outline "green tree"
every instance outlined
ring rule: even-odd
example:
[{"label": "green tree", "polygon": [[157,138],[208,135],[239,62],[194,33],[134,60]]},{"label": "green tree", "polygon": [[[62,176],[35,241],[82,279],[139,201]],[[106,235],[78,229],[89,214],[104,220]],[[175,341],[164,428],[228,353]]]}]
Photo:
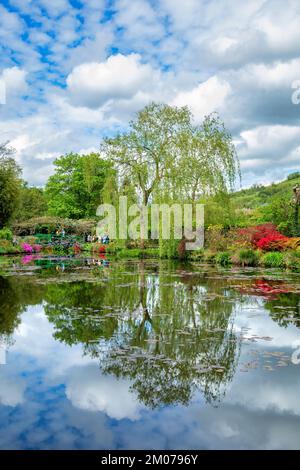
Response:
[{"label": "green tree", "polygon": [[108,172],[111,172],[111,164],[101,159],[99,155],[94,153],[84,156],[72,153],[60,157],[54,161],[55,171],[54,175],[50,176],[45,189],[45,193],[48,204],[48,210],[49,214],[61,217],[77,219],[95,216],[97,207],[102,201],[102,192]]},{"label": "green tree", "polygon": [[171,173],[171,169],[177,158],[178,148],[178,137],[181,132],[186,131],[190,125],[191,116],[189,110],[185,107],[181,108],[173,107],[166,105],[152,103],[139,112],[135,121],[131,121],[129,127],[129,131],[112,138],[105,139],[102,148],[103,152],[115,163],[120,174],[121,178],[128,178],[136,186],[139,197],[144,205],[148,205],[150,199],[152,194],[159,184]]},{"label": "green tree", "polygon": [[190,127],[187,133],[182,134],[181,139],[181,153],[182,157],[179,162],[179,167],[175,177],[178,179],[177,185],[184,198],[195,203],[201,197],[218,195],[233,190],[236,179],[240,174],[239,163],[234,145],[230,134],[226,129],[220,118],[216,113],[212,113],[204,118],[203,123],[199,126],[194,126]]},{"label": "green tree", "polygon": [[[201,126],[195,126],[192,121],[192,115],[187,107],[178,108],[163,104],[152,103],[139,112],[135,121],[130,122],[129,131],[112,138],[105,139],[101,147],[104,154],[115,163],[121,180],[127,178],[135,185],[140,202],[145,206],[152,202],[196,201],[201,196],[209,196],[227,192],[233,188],[236,178],[239,174],[239,163],[231,136],[218,116],[214,113],[206,117]],[[141,246],[144,246],[144,235],[141,222]]]},{"label": "green tree", "polygon": [[45,197],[44,192],[42,188],[32,187],[28,186],[27,182],[24,182],[20,191],[20,204],[18,209],[15,215],[15,219],[19,221],[27,220],[36,217],[44,216],[47,212],[47,203]]},{"label": "green tree", "polygon": [[6,225],[12,218],[18,207],[20,197],[21,179],[21,170],[13,158],[14,150],[8,146],[8,142],[0,145],[0,228]]},{"label": "green tree", "polygon": [[259,222],[265,223],[266,222],[274,223],[282,233],[288,236],[292,236],[294,229],[294,214],[293,205],[291,202],[289,194],[276,196],[269,198],[269,203],[264,205],[260,208],[261,216]]}]

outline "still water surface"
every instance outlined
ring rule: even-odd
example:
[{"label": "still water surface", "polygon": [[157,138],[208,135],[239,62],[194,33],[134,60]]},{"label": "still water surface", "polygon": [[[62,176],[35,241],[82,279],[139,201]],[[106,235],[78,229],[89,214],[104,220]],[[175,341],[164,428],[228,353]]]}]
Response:
[{"label": "still water surface", "polygon": [[300,345],[300,275],[271,270],[235,269],[220,269],[200,264],[186,265],[162,261],[112,261],[81,258],[43,258],[30,256],[22,258],[1,258],[0,271],[0,449],[161,449],[300,448],[300,367],[297,363],[297,349]]}]

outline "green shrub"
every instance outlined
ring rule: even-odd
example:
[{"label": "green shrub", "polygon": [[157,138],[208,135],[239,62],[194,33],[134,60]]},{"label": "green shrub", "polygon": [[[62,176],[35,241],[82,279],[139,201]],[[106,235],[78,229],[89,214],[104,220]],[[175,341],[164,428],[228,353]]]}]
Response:
[{"label": "green shrub", "polygon": [[268,252],[262,256],[261,262],[263,266],[268,267],[270,267],[279,268],[284,266],[284,256],[282,253],[278,252]]},{"label": "green shrub", "polygon": [[142,259],[147,258],[159,258],[159,249],[157,248],[147,248],[143,250],[138,248],[134,249],[125,249],[125,248],[117,252],[117,256],[121,258],[138,258]]},{"label": "green shrub", "polygon": [[171,238],[171,239],[167,240],[161,239],[159,241],[159,250],[160,258],[172,259],[176,259],[179,257],[178,250],[179,240],[177,240]]},{"label": "green shrub", "polygon": [[204,251],[203,249],[199,249],[197,250],[193,250],[189,252],[189,259],[192,261],[200,261],[204,260]]},{"label": "green shrub", "polygon": [[159,248],[146,248],[146,249],[142,251],[142,257],[147,258],[159,258],[160,254],[159,252]]},{"label": "green shrub", "polygon": [[13,239],[13,234],[10,229],[6,228],[2,228],[4,229],[0,229],[0,239],[3,240],[7,240],[12,241]]},{"label": "green shrub", "polygon": [[108,254],[115,255],[121,250],[124,249],[121,244],[117,241],[113,241],[106,245],[105,244],[106,251]]},{"label": "green shrub", "polygon": [[141,250],[137,248],[138,249],[126,249],[124,248],[118,252],[118,257],[123,258],[140,258],[141,252]]},{"label": "green shrub", "polygon": [[38,243],[39,242],[38,238],[37,238],[34,236],[24,236],[26,237],[22,237],[22,240],[21,238],[20,243],[26,243],[30,245],[33,245]]},{"label": "green shrub", "polygon": [[91,243],[84,243],[83,245],[82,243],[81,249],[82,247],[82,251],[89,252],[91,252],[93,248],[93,244]]},{"label": "green shrub", "polygon": [[295,271],[300,271],[300,251],[296,250],[297,251],[291,251],[284,253],[284,265],[289,269]]},{"label": "green shrub", "polygon": [[20,251],[20,247],[15,246],[8,240],[2,240],[4,239],[0,240],[0,254],[10,254],[19,253]]},{"label": "green shrub", "polygon": [[226,252],[220,252],[216,254],[215,259],[216,263],[222,266],[227,266],[231,264],[231,257],[230,253],[225,251]]},{"label": "green shrub", "polygon": [[223,250],[227,248],[228,242],[228,241],[225,234],[223,225],[209,225],[205,233],[206,246],[213,251]]},{"label": "green shrub", "polygon": [[258,265],[259,261],[259,252],[251,249],[242,249],[237,253],[237,257],[234,257],[234,262],[235,260],[236,264],[240,264],[243,266],[254,266]]},{"label": "green shrub", "polygon": [[204,256],[205,261],[208,262],[213,262],[215,261],[215,257],[216,255],[213,251],[207,250],[206,249]]}]

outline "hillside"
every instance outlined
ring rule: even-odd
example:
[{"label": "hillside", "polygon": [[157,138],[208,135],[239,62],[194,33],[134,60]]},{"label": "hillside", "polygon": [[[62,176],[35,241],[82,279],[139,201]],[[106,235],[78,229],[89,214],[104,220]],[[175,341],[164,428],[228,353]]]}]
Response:
[{"label": "hillside", "polygon": [[300,186],[300,172],[296,172],[289,175],[287,179],[278,183],[273,183],[270,185],[265,186],[261,185],[255,185],[248,189],[244,189],[240,191],[233,193],[231,197],[235,207],[238,208],[245,208],[254,209],[264,205],[269,204],[271,199],[282,197],[283,198],[288,198],[292,199],[292,187],[298,183]]}]

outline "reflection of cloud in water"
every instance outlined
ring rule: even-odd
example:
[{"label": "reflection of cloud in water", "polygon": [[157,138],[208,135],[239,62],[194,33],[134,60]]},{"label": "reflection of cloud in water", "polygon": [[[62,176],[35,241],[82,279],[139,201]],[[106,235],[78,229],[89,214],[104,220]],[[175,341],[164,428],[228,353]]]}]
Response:
[{"label": "reflection of cloud in water", "polygon": [[22,321],[15,333],[15,343],[10,349],[17,353],[32,356],[37,364],[46,365],[48,370],[48,374],[56,376],[63,373],[72,366],[95,363],[95,360],[87,356],[82,356],[82,349],[80,345],[69,347],[55,340],[53,336],[54,332],[53,325],[48,320],[43,311],[43,306],[29,307],[26,312],[22,315]]},{"label": "reflection of cloud in water", "polygon": [[130,392],[130,381],[122,379],[117,380],[114,377],[101,375],[98,367],[94,366],[87,366],[80,368],[69,370],[66,386],[66,395],[74,406],[84,410],[95,411],[103,411],[110,417],[118,420],[126,418],[133,420],[138,419],[141,406],[133,393]]},{"label": "reflection of cloud in water", "polygon": [[[262,411],[267,413],[272,412],[276,414],[289,413],[292,415],[300,417],[300,402],[299,398],[300,382],[300,367],[289,364],[289,366],[270,371],[266,371],[260,368],[255,371],[255,376],[251,373],[243,373],[231,383],[231,389],[229,397],[224,399],[228,402],[232,405],[236,404],[249,410],[260,412]],[[252,392],[255,383],[255,393]],[[262,353],[265,348],[261,348]]]},{"label": "reflection of cloud in water", "polygon": [[[29,307],[22,317],[22,323],[15,333],[15,343],[9,348],[8,365],[1,368],[0,409],[0,422],[4,424],[0,433],[0,448],[55,448],[59,449],[78,448],[119,448],[123,449],[136,448],[197,448],[221,449],[226,448],[299,448],[300,410],[299,394],[300,386],[300,368],[292,365],[268,373],[261,368],[244,373],[237,371],[223,401],[216,409],[204,402],[201,392],[197,392],[187,408],[181,405],[160,407],[154,410],[149,409],[139,403],[135,392],[130,389],[133,382],[128,378],[119,379],[110,375],[102,375],[97,359],[82,355],[83,348],[80,343],[71,347],[53,338],[54,329],[40,307]],[[235,331],[239,332],[241,327],[249,326],[249,335],[272,336],[272,342],[261,341],[251,344],[244,343],[241,361],[247,360],[249,350],[272,351],[284,347],[292,350],[292,342],[299,337],[299,329],[291,325],[287,328],[282,328],[268,316],[261,305],[248,303],[235,310]],[[212,315],[208,309],[206,318],[208,329]]]},{"label": "reflection of cloud in water", "polygon": [[288,328],[283,328],[270,317],[263,309],[263,303],[259,302],[258,304],[252,304],[248,303],[243,309],[238,311],[235,320],[235,330],[239,331],[243,328],[250,328],[246,336],[256,335],[260,337],[268,336],[272,338],[272,341],[268,342],[263,341],[262,343],[265,349],[271,348],[273,350],[276,348],[290,348],[290,354],[292,354],[294,346],[299,343],[299,327],[290,324]]},{"label": "reflection of cloud in water", "polygon": [[[94,365],[98,361],[82,355],[81,346],[67,347],[53,338],[53,328],[43,313],[42,306],[38,307],[31,307],[22,315],[22,322],[15,334],[16,342],[12,348],[13,352],[24,355],[33,356],[36,366],[47,368],[48,378],[55,382],[61,379],[62,375],[66,374],[66,394],[74,406],[84,410],[97,411],[103,411],[112,418],[121,419],[125,418],[138,419],[138,411],[140,407],[136,398],[129,390],[130,384],[128,380],[116,380],[108,376],[102,376],[98,366]],[[80,369],[75,367],[81,365]],[[88,367],[83,367],[86,363]]]},{"label": "reflection of cloud in water", "polygon": [[5,375],[6,370],[4,365],[0,370],[0,404],[7,406],[14,407],[24,402],[24,398],[25,382],[20,380],[19,378],[10,378]]}]

